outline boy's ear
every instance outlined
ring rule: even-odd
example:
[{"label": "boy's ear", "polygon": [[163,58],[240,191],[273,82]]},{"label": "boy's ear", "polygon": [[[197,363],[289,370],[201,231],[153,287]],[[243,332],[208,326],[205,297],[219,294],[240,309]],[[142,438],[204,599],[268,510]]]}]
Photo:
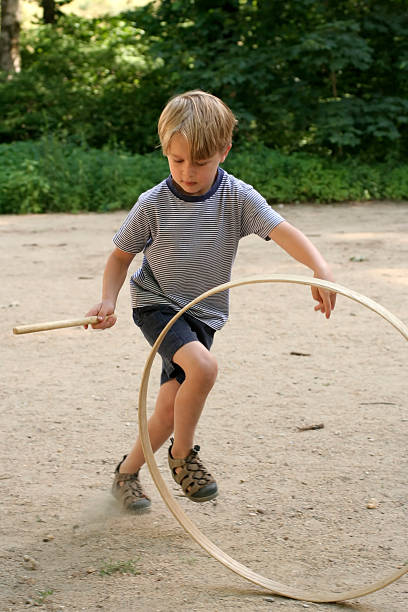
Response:
[{"label": "boy's ear", "polygon": [[229,144],[228,146],[223,153],[221,159],[220,163],[223,163],[225,160],[230,150],[231,150],[232,144]]}]

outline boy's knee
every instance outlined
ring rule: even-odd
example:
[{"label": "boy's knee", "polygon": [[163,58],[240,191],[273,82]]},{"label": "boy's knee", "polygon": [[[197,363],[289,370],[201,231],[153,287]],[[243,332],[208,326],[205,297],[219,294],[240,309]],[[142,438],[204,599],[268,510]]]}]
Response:
[{"label": "boy's knee", "polygon": [[190,375],[195,377],[201,385],[211,388],[214,384],[216,380],[218,372],[218,365],[216,360],[210,353],[201,355],[192,369]]},{"label": "boy's knee", "polygon": [[218,366],[215,358],[200,342],[185,344],[174,356],[173,360],[180,365],[184,371],[187,379],[194,382],[202,387],[210,388],[214,385],[218,371]]}]

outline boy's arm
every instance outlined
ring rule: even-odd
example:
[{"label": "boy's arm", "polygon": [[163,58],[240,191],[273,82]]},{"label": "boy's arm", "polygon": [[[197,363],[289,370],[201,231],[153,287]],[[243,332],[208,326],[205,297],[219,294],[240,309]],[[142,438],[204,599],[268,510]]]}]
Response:
[{"label": "boy's arm", "polygon": [[104,270],[101,301],[97,304],[88,312],[86,316],[93,316],[97,315],[101,322],[91,326],[95,329],[104,329],[112,327],[116,321],[116,315],[114,314],[117,298],[121,288],[126,278],[129,266],[134,257],[134,254],[128,253],[116,247],[115,248],[108,259]]},{"label": "boy's arm", "polygon": [[[332,281],[334,280],[330,268],[318,250],[308,238],[299,230],[286,221],[283,221],[270,232],[269,238],[286,251],[292,257],[312,270],[315,278]],[[320,311],[325,314],[328,319],[335,306],[336,298],[336,294],[316,287],[312,287],[312,296],[319,303],[315,307],[315,311]]]}]

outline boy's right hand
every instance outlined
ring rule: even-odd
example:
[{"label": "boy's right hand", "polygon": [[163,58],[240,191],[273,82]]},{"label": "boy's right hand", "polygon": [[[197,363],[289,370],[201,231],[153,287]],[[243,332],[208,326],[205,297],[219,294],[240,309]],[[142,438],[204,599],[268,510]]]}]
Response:
[{"label": "boy's right hand", "polygon": [[[111,303],[102,301],[97,304],[90,309],[86,315],[87,316],[98,316],[99,322],[95,324],[91,324],[93,329],[106,329],[112,327],[116,322],[117,318],[114,312],[114,305]],[[85,329],[87,329],[89,325],[84,325]]]}]

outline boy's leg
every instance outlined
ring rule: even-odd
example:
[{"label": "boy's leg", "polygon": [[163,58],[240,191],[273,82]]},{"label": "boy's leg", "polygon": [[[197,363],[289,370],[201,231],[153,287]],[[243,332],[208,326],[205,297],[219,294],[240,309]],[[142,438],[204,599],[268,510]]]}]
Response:
[{"label": "boy's leg", "polygon": [[[169,464],[173,477],[191,500],[203,502],[214,498],[218,494],[216,482],[202,464],[197,454],[199,447],[193,447],[195,430],[207,397],[215,382],[217,373],[217,362],[210,352],[215,330],[186,314],[178,318],[162,341],[158,351],[163,360],[161,380],[163,389],[172,383],[174,413],[172,419],[175,434],[173,443],[169,450]],[[148,341],[152,345],[164,327],[176,313],[171,307],[161,306],[156,308],[142,309],[134,309],[134,320]],[[123,463],[123,470],[139,467],[145,462],[140,442],[137,441],[130,458]],[[149,432],[153,450],[156,450],[171,433],[170,426],[165,434],[162,422],[159,429],[164,435],[156,444],[152,436],[157,430],[157,424],[153,418]]]},{"label": "boy's leg", "polygon": [[[139,436],[131,451],[116,468],[114,480],[112,486],[112,493],[121,503],[126,510],[139,513],[149,510],[151,505],[150,499],[145,493],[139,479],[139,470],[145,461]],[[173,379],[162,385],[156,403],[155,409],[148,422],[148,429],[153,451],[156,451],[166,441],[173,431],[174,415],[174,399],[180,384],[177,380]]]},{"label": "boy's leg", "polygon": [[[198,341],[193,341],[183,346],[175,354],[172,360],[184,370],[186,378],[181,385],[176,379],[172,379],[161,386],[157,397],[155,409],[148,422],[148,428],[151,445],[154,453],[168,439],[174,429],[174,441],[172,449],[173,458],[183,458],[187,456],[193,447],[195,430],[203,409],[207,397],[215,382],[217,374],[217,367],[216,360],[206,348]],[[145,462],[145,460],[139,436],[134,446],[120,467],[120,473],[136,473]]]},{"label": "boy's leg", "polygon": [[184,345],[173,355],[173,361],[183,369],[185,374],[185,380],[180,386],[175,396],[174,409],[174,442],[171,451],[173,458],[186,458],[193,448],[195,430],[200,417],[207,397],[215,382],[217,374],[217,361],[199,340]]},{"label": "boy's leg", "polygon": [[215,382],[217,374],[217,364],[215,359],[201,342],[194,341],[186,344],[174,354],[173,361],[183,369],[185,377],[176,395],[174,407],[174,439],[168,453],[169,466],[174,479],[182,488],[186,496],[191,500],[197,502],[203,502],[213,500],[218,494],[217,484],[212,476],[202,463],[198,455],[199,447],[193,446],[195,430],[203,409],[205,401]]},{"label": "boy's leg", "polygon": [[[174,402],[180,386],[180,384],[175,378],[161,385],[156,402],[155,409],[148,422],[148,428],[151,445],[154,453],[159,449],[172,433],[174,428]],[[143,451],[139,436],[132,449],[120,466],[119,473],[136,473],[145,462]]]}]

